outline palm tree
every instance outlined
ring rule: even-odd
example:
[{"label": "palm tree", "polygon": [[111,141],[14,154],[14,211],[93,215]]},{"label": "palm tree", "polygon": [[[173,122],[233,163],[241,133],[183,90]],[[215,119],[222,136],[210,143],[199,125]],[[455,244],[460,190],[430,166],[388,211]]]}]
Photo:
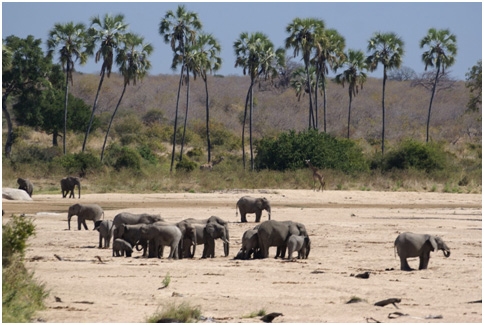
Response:
[{"label": "palm tree", "polygon": [[274,49],[274,45],[265,34],[261,32],[257,32],[250,34],[246,32],[242,32],[239,37],[234,43],[234,47],[236,58],[235,67],[242,67],[244,75],[248,74],[250,78],[250,85],[246,99],[242,137],[243,163],[245,169],[245,154],[244,141],[245,117],[247,114],[247,108],[248,102],[250,107],[249,120],[249,135],[251,162],[251,170],[254,170],[253,143],[252,139],[253,113],[253,87],[256,81],[261,77],[272,80],[277,74],[278,67],[285,65],[285,52],[283,48]]},{"label": "palm tree", "polygon": [[[315,92],[316,88],[316,69],[313,65],[309,69],[309,77],[310,79],[308,83],[307,78],[308,76],[304,67],[297,68],[291,75],[290,86],[295,90],[298,101],[302,98],[301,97],[310,92],[309,87],[308,89],[308,84],[311,86],[311,92]],[[319,80],[320,83],[318,88],[321,88],[321,81]]]},{"label": "palm tree", "polygon": [[420,48],[429,47],[422,55],[422,60],[425,64],[425,72],[428,67],[435,67],[436,71],[434,83],[432,89],[431,97],[428,112],[426,135],[426,141],[428,144],[429,138],[429,132],[430,120],[432,104],[435,93],[440,71],[442,68],[442,73],[445,73],[445,68],[452,66],[455,61],[455,57],[457,53],[456,36],[450,33],[449,29],[438,30],[434,28],[430,28],[427,34],[420,42]]},{"label": "palm tree", "polygon": [[[289,35],[285,41],[285,49],[294,48],[294,57],[298,56],[300,51],[301,52],[307,76],[307,80],[309,83],[309,70],[311,55],[316,45],[318,39],[323,35],[325,26],[324,21],[318,19],[310,18],[300,19],[302,18],[295,18],[291,23],[287,25],[286,30]],[[309,92],[309,128],[317,128],[317,123],[315,119],[312,100],[311,87],[308,86]]]},{"label": "palm tree", "polygon": [[[178,107],[182,80],[186,67],[185,54],[186,56],[186,47],[195,42],[198,31],[203,27],[197,13],[186,11],[184,5],[178,5],[176,13],[170,10],[169,10],[162,19],[159,25],[159,33],[163,38],[165,43],[170,44],[171,48],[174,53],[174,57],[172,63],[172,69],[176,69],[177,65],[181,63],[181,69],[177,97],[174,126],[172,155],[171,159],[170,172],[172,171],[174,162],[176,141],[178,114]],[[188,99],[186,104],[188,110]]]},{"label": "palm tree", "polygon": [[60,63],[66,74],[65,88],[64,113],[63,155],[67,154],[66,153],[67,113],[69,85],[69,80],[73,84],[72,72],[74,71],[75,61],[79,60],[81,66],[87,62],[88,55],[88,51],[87,47],[89,43],[85,25],[81,23],[74,24],[73,21],[65,24],[55,24],[53,29],[49,31],[49,36],[47,42],[48,52],[48,56],[52,56],[54,52],[58,49]]},{"label": "palm tree", "polygon": [[204,82],[206,98],[205,102],[206,106],[206,126],[207,148],[207,162],[211,163],[211,148],[209,124],[210,119],[209,114],[209,98],[207,73],[211,73],[217,71],[221,68],[222,62],[220,55],[221,47],[217,40],[210,34],[202,33],[198,36],[194,50],[193,62],[194,64],[192,71],[195,80],[199,74]]},{"label": "palm tree", "polygon": [[345,55],[346,59],[342,64],[348,68],[341,73],[336,75],[335,79],[336,83],[340,84],[344,87],[345,83],[348,84],[349,105],[348,108],[348,123],[347,138],[350,139],[350,130],[351,108],[353,96],[357,95],[359,91],[360,86],[363,90],[363,85],[367,78],[366,73],[362,71],[367,69],[364,53],[360,51],[349,49],[347,54]]},{"label": "palm tree", "polygon": [[106,75],[109,79],[114,59],[114,53],[118,46],[123,41],[123,37],[129,25],[124,22],[124,15],[120,14],[113,16],[106,14],[102,20],[99,16],[91,18],[91,26],[88,31],[89,35],[92,37],[92,41],[90,49],[91,53],[96,43],[99,43],[99,48],[95,55],[95,61],[96,63],[102,60],[102,66],[100,74],[100,79],[93,106],[89,123],[86,132],[82,148],[82,152],[84,152],[85,147],[92,123],[98,100],[98,98],[103,82]]},{"label": "palm tree", "polygon": [[105,147],[111,126],[114,118],[125,93],[127,86],[132,81],[135,86],[137,81],[143,78],[151,67],[151,63],[148,58],[153,51],[152,45],[148,43],[144,43],[144,38],[135,34],[127,33],[123,41],[123,47],[119,49],[116,58],[116,63],[119,67],[120,72],[124,78],[124,83],[122,92],[111,118],[106,133],[101,154],[101,161],[103,161]]},{"label": "palm tree", "polygon": [[[326,76],[330,70],[336,72],[340,64],[345,58],[344,50],[345,46],[345,38],[338,33],[335,29],[327,29],[317,41],[316,46],[316,52],[313,60],[316,67],[317,74],[316,79],[316,84],[320,85],[319,77],[323,78],[321,83],[323,94],[323,120],[324,124],[323,127],[325,133],[326,131],[327,124],[326,121],[326,111],[327,113],[326,104]],[[315,93],[315,99],[316,117],[317,117],[318,105],[318,101],[317,90]],[[316,118],[316,124],[318,121]]]},{"label": "palm tree", "polygon": [[400,67],[404,53],[404,41],[394,33],[382,33],[378,32],[373,35],[373,37],[369,40],[367,50],[373,53],[367,57],[367,62],[369,71],[377,70],[378,64],[383,64],[383,75],[382,98],[382,142],[381,146],[382,150],[382,155],[384,154],[385,136],[385,89],[387,77],[387,71],[394,69],[398,69]]}]

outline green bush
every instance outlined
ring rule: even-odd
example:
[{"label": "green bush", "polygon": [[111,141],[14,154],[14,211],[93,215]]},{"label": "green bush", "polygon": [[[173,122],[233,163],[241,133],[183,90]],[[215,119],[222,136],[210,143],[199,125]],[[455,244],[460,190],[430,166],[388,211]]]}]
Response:
[{"label": "green bush", "polygon": [[27,146],[18,146],[14,152],[13,157],[12,157],[15,161],[17,163],[36,164],[40,162],[49,162],[53,161],[57,157],[62,156],[62,149],[59,147],[51,147],[43,148],[36,145],[31,145]]},{"label": "green bush", "polygon": [[282,133],[276,138],[264,138],[257,142],[257,146],[255,162],[258,169],[287,170],[293,170],[302,168],[306,168],[305,160],[309,159],[313,165],[320,168],[340,170],[346,173],[352,173],[366,171],[370,168],[364,156],[362,150],[353,141],[345,139],[338,139],[326,133],[320,133],[315,130],[309,130],[297,133],[293,131]]},{"label": "green bush", "polygon": [[142,158],[149,162],[150,163],[156,165],[158,162],[156,155],[155,155],[149,147],[149,146],[145,144],[138,147],[138,152]]},{"label": "green bush", "polygon": [[132,169],[136,171],[141,171],[141,161],[142,157],[140,153],[136,150],[126,146],[121,146],[116,143],[112,143],[106,150],[106,155],[104,161],[106,165],[114,167],[118,171],[122,168]]},{"label": "green bush", "polygon": [[447,165],[447,155],[441,146],[435,143],[421,143],[414,140],[404,140],[398,147],[393,150],[391,150],[383,157],[382,164],[382,169],[386,171],[393,169],[411,169],[411,168],[424,171],[427,173],[443,170]]},{"label": "green bush", "polygon": [[183,156],[181,161],[178,161],[175,168],[178,170],[189,172],[194,170],[197,166],[197,164],[184,156]]},{"label": "green bush", "polygon": [[145,322],[151,323],[155,323],[162,319],[169,320],[176,320],[177,322],[184,323],[197,322],[201,316],[201,312],[200,307],[193,307],[188,303],[184,302],[179,305],[172,304],[165,307],[160,311],[149,317]]},{"label": "green bush", "polygon": [[28,218],[23,215],[19,216],[13,215],[11,219],[7,223],[3,225],[2,230],[2,260],[3,266],[7,266],[9,264],[9,260],[14,254],[18,254],[23,258],[25,251],[27,244],[26,245],[27,240],[30,236],[35,235],[35,226],[31,218]]},{"label": "green bush", "polygon": [[82,152],[74,154],[67,154],[63,156],[58,157],[54,159],[54,164],[62,166],[65,170],[67,174],[85,175],[86,173],[98,171],[102,165],[99,158],[95,156],[90,152]]}]

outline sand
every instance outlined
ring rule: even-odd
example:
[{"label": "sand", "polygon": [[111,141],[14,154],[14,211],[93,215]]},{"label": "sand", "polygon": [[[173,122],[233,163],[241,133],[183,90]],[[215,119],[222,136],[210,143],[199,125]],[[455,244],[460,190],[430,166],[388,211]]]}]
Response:
[{"label": "sand", "polygon": [[[12,213],[35,216],[37,235],[30,239],[26,255],[26,264],[50,292],[45,310],[38,313],[35,320],[53,323],[60,322],[145,322],[147,318],[166,306],[186,302],[194,306],[199,306],[207,322],[261,322],[258,317],[247,316],[260,310],[283,313],[273,323],[326,322],[432,322],[482,322],[482,303],[468,303],[482,299],[482,195],[471,194],[353,191],[266,190],[204,193],[118,194],[87,194],[78,199],[63,199],[60,195],[34,195],[32,202],[3,200],[4,223]],[[201,219],[216,215],[230,222],[230,255],[224,258],[222,241],[216,240],[216,258],[201,259],[202,247],[198,247],[195,259],[174,260],[141,258],[141,252],[135,252],[132,258],[112,257],[112,250],[98,248],[98,232],[93,231],[93,223],[88,221],[89,231],[77,231],[77,216],[72,219],[73,230],[67,230],[67,210],[70,205],[77,203],[98,203],[105,211],[105,218],[111,219],[121,211],[158,213],[171,223],[190,217]],[[240,223],[235,214],[235,204],[242,195],[266,196],[272,204],[272,219],[297,221],[305,224],[313,244],[308,260],[288,261],[274,258],[276,249],[272,246],[269,258],[261,260],[233,260],[240,247],[243,232],[256,226],[254,214],[248,216],[249,223]],[[393,243],[398,234],[407,231],[440,236],[451,249],[451,257],[445,258],[441,251],[432,253],[428,270],[401,272],[399,259],[394,254]],[[388,297],[401,299],[400,303],[380,307],[373,304]],[[162,288],[162,281],[168,274],[171,280],[167,288]],[[408,260],[411,267],[418,268],[418,257]],[[371,273],[367,280],[355,276],[365,272]],[[360,302],[347,304],[351,298],[361,298]],[[264,210],[262,221],[268,220]]]}]

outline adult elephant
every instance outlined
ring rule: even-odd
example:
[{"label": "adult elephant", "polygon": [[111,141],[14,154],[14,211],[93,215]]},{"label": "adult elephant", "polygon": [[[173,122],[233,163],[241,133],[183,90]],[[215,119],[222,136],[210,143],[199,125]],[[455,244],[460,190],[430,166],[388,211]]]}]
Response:
[{"label": "adult elephant", "polygon": [[427,269],[430,257],[430,251],[442,250],[446,258],[450,256],[450,249],[443,240],[439,237],[426,234],[417,234],[409,232],[405,232],[398,235],[394,243],[394,247],[400,258],[401,266],[401,270],[406,271],[412,271],[406,259],[410,257],[419,257],[420,262],[419,265],[419,270]]},{"label": "adult elephant", "polygon": [[18,178],[17,181],[18,185],[19,185],[18,189],[20,189],[26,191],[30,197],[32,197],[33,191],[33,185],[29,179]]},{"label": "adult elephant", "polygon": [[[149,214],[145,213],[139,214],[135,214],[127,212],[121,212],[116,215],[113,220],[112,228],[118,228],[124,224],[126,225],[145,224],[151,224],[157,222],[163,222],[164,220],[159,214],[155,215],[156,214]],[[114,239],[121,237],[116,230],[114,232]]]},{"label": "adult elephant", "polygon": [[132,247],[137,249],[137,251],[143,250],[142,256],[145,257],[147,253],[148,244],[147,240],[141,240],[141,233],[140,228],[145,224],[139,224],[129,225],[123,224],[115,229],[114,235],[118,238],[122,239],[129,243]]},{"label": "adult elephant", "polygon": [[145,224],[140,227],[140,240],[145,240],[149,242],[149,252],[148,257],[156,257],[161,258],[160,251],[164,246],[170,246],[170,252],[167,258],[178,258],[178,249],[179,243],[182,237],[182,233],[178,227],[174,225],[165,225],[149,224]]},{"label": "adult elephant", "polygon": [[[97,230],[99,233],[99,248],[109,248],[110,246],[110,242],[113,235],[112,221],[110,220],[97,220],[99,221],[95,221],[95,225],[94,230]],[[103,239],[104,241],[104,247],[102,244]]]},{"label": "adult elephant", "polygon": [[84,225],[85,230],[88,230],[86,223],[86,220],[92,220],[94,223],[104,217],[104,213],[102,208],[96,204],[75,204],[70,206],[68,210],[68,218],[67,216],[68,224],[68,228],[70,231],[70,223],[72,216],[77,215],[78,219],[78,230],[81,230],[81,225]]},{"label": "adult elephant", "polygon": [[78,188],[78,198],[80,198],[81,192],[81,188],[80,179],[76,177],[69,176],[64,178],[60,181],[63,198],[65,198],[70,191],[69,199],[70,197],[75,198],[75,196],[74,192],[76,185]]},{"label": "adult elephant", "polygon": [[269,200],[264,197],[260,198],[256,198],[248,196],[242,196],[238,201],[236,205],[236,218],[238,214],[237,208],[240,212],[241,218],[241,222],[247,222],[246,215],[249,214],[255,213],[256,217],[255,222],[260,222],[261,217],[262,215],[262,211],[265,210],[268,212],[268,220],[271,220],[271,208]]},{"label": "adult elephant", "polygon": [[259,245],[261,252],[261,258],[267,258],[269,254],[269,247],[276,246],[282,253],[281,257],[284,258],[288,238],[292,235],[299,235],[306,236],[308,235],[306,229],[304,225],[300,223],[291,221],[284,221],[269,220],[262,222],[259,226],[258,231],[258,235]]},{"label": "adult elephant", "polygon": [[180,230],[182,234],[182,238],[180,242],[178,251],[179,255],[179,258],[188,257],[194,257],[196,251],[196,247],[198,243],[196,224],[193,224],[187,220],[183,220],[175,224]]},{"label": "adult elephant", "polygon": [[[205,225],[213,224],[218,225],[211,228],[209,226],[209,232],[213,232],[216,237],[218,231],[220,233],[220,225],[224,230],[224,236],[226,240],[223,240],[224,250],[224,254],[226,257],[229,255],[230,239],[229,233],[228,222],[216,216],[212,216],[207,219],[196,219],[190,218],[183,220],[195,225],[197,224],[207,226]],[[197,231],[197,242],[200,242],[200,239],[198,237],[199,233]],[[208,245],[212,245],[211,239]],[[214,241],[213,244],[214,247]],[[204,256],[204,254],[201,255]],[[222,237],[217,237],[220,238]]]}]

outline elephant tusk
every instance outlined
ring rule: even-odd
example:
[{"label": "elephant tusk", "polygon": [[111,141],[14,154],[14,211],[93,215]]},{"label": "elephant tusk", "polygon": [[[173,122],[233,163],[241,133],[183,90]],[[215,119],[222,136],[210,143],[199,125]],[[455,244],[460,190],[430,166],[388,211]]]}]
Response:
[{"label": "elephant tusk", "polygon": [[444,250],[443,252],[445,257],[449,257],[451,253],[449,252],[451,251],[446,250],[448,251]]}]

